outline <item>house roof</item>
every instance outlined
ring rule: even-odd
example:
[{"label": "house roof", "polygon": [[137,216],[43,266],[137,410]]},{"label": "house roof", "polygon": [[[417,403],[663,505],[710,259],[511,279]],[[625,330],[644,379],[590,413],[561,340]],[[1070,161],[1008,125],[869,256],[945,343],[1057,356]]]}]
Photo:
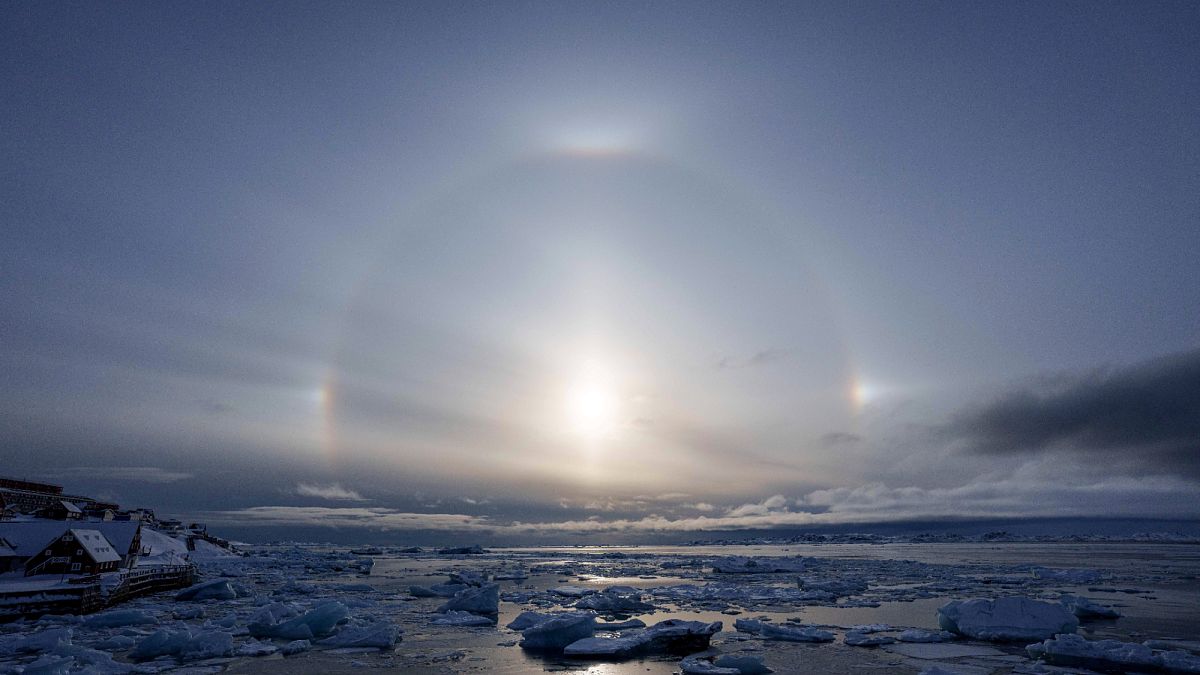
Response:
[{"label": "house roof", "polygon": [[121,557],[104,535],[96,529],[78,529],[74,528],[70,530],[79,543],[97,563],[118,562]]},{"label": "house roof", "polygon": [[[20,557],[29,557],[37,554],[51,542],[69,529],[63,521],[40,519],[0,522],[0,539],[5,539]],[[87,527],[79,528],[99,531],[111,544],[113,549],[122,555],[128,553],[141,527],[141,523],[136,521],[86,521],[82,523],[73,522]]]},{"label": "house roof", "polygon": [[65,509],[70,513],[81,514],[82,512],[76,505],[68,501],[60,500],[60,502]]}]

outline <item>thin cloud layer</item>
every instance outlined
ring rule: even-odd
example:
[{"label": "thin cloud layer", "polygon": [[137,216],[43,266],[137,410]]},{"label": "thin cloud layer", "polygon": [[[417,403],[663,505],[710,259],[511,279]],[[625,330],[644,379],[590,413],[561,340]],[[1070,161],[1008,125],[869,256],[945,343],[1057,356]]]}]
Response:
[{"label": "thin cloud layer", "polygon": [[321,485],[305,483],[298,483],[294,492],[300,496],[311,497],[336,501],[366,501],[357,491],[344,488],[339,484]]}]

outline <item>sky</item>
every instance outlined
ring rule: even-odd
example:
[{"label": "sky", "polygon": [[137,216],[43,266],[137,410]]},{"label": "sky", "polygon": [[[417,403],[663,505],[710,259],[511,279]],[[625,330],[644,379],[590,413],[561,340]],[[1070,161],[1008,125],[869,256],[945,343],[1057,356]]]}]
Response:
[{"label": "sky", "polygon": [[9,3],[0,22],[0,443],[2,473],[61,482],[68,490],[207,522],[246,537],[592,538],[962,518],[1200,518],[1200,28],[1200,4],[1184,2],[935,2]]}]

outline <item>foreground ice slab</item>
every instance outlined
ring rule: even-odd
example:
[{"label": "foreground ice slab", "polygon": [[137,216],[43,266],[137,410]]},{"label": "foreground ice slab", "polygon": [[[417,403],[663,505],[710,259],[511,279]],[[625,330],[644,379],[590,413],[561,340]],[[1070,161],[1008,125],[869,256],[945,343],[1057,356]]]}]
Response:
[{"label": "foreground ice slab", "polygon": [[499,600],[499,586],[493,582],[479,587],[470,586],[456,593],[453,598],[439,607],[438,612],[459,611],[492,616],[498,614]]},{"label": "foreground ice slab", "polygon": [[571,612],[553,616],[524,630],[520,646],[525,649],[551,651],[560,651],[574,642],[592,636],[595,630],[595,616],[589,612]]},{"label": "foreground ice slab", "polygon": [[1132,669],[1176,673],[1200,673],[1200,657],[1182,650],[1168,651],[1157,651],[1144,644],[1126,643],[1115,640],[1090,641],[1073,633],[1027,646],[1026,651],[1032,657],[1041,659],[1053,665],[1086,668],[1105,671]]},{"label": "foreground ice slab", "polygon": [[1022,597],[1009,597],[996,599],[975,599],[950,602],[938,609],[939,624],[945,630],[980,640],[993,641],[1030,641],[1046,639],[1062,633],[1074,633],[1078,626],[1078,619],[1061,605],[1042,602]]},{"label": "foreground ice slab", "polygon": [[349,609],[343,604],[336,601],[328,601],[304,613],[299,613],[293,606],[282,603],[274,603],[259,610],[250,620],[248,629],[251,636],[295,640],[309,640],[331,634],[338,623],[349,617]]},{"label": "foreground ice slab", "polygon": [[721,630],[722,622],[709,623],[674,619],[657,623],[649,628],[632,630],[615,637],[587,637],[574,642],[565,647],[564,654],[568,656],[595,658],[622,658],[653,652],[693,652],[707,649],[712,636]]},{"label": "foreground ice slab", "polygon": [[1081,620],[1092,619],[1115,619],[1121,616],[1119,612],[1109,607],[1102,605],[1082,596],[1064,595],[1060,601],[1063,606]]},{"label": "foreground ice slab", "polygon": [[795,642],[832,642],[836,638],[832,632],[810,626],[776,625],[754,619],[737,619],[734,627],[739,631],[756,634],[765,639]]},{"label": "foreground ice slab", "polygon": [[686,675],[764,675],[775,672],[763,664],[763,657],[754,655],[721,655],[714,658],[700,655],[694,655],[684,658],[680,663],[682,672]]},{"label": "foreground ice slab", "polygon": [[431,625],[468,627],[479,626],[493,626],[496,622],[496,617],[471,613],[465,611],[451,610],[437,616],[437,617],[430,621]]}]

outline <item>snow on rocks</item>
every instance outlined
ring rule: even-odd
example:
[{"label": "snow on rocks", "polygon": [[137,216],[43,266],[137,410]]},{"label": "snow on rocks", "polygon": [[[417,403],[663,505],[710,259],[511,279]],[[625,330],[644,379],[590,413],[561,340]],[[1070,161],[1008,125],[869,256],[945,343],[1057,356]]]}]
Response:
[{"label": "snow on rocks", "polygon": [[327,601],[304,613],[300,613],[294,606],[283,603],[273,603],[262,608],[251,617],[248,627],[250,636],[297,640],[308,640],[330,634],[338,624],[346,619],[349,614],[348,608],[339,601]]},{"label": "snow on rocks", "polygon": [[574,642],[592,636],[595,630],[595,615],[589,612],[569,612],[555,615],[522,631],[523,638],[520,643],[521,647],[528,650],[559,651]]},{"label": "snow on rocks", "polygon": [[448,601],[438,608],[438,612],[460,611],[493,616],[498,615],[499,599],[499,585],[494,583],[491,583],[476,587],[468,587],[458,592]]},{"label": "snow on rocks", "polygon": [[1078,635],[1068,634],[1030,645],[1025,649],[1029,655],[1056,666],[1080,667],[1098,670],[1130,669],[1160,671],[1172,673],[1200,673],[1200,657],[1182,650],[1168,651],[1157,651],[1144,644],[1128,643],[1112,640],[1090,641]]},{"label": "snow on rocks", "polygon": [[1100,604],[1088,598],[1080,596],[1064,595],[1059,602],[1080,620],[1095,619],[1115,619],[1121,616],[1119,612],[1109,607]]},{"label": "snow on rocks", "polygon": [[653,652],[700,651],[707,649],[712,636],[721,630],[723,624],[719,621],[710,623],[673,619],[660,622],[646,629],[637,629],[620,634],[616,637],[587,637],[571,643],[564,648],[564,655],[580,658],[622,658]]},{"label": "snow on rocks", "polygon": [[764,639],[794,642],[832,642],[836,638],[832,632],[811,626],[797,625],[777,625],[753,619],[739,619],[734,622],[736,630],[758,635]]},{"label": "snow on rocks", "polygon": [[976,639],[988,641],[1025,641],[1046,639],[1061,633],[1074,633],[1078,626],[1078,619],[1061,605],[1042,602],[1022,597],[1009,597],[996,599],[976,599],[949,602],[938,609],[939,624],[945,630]]}]

